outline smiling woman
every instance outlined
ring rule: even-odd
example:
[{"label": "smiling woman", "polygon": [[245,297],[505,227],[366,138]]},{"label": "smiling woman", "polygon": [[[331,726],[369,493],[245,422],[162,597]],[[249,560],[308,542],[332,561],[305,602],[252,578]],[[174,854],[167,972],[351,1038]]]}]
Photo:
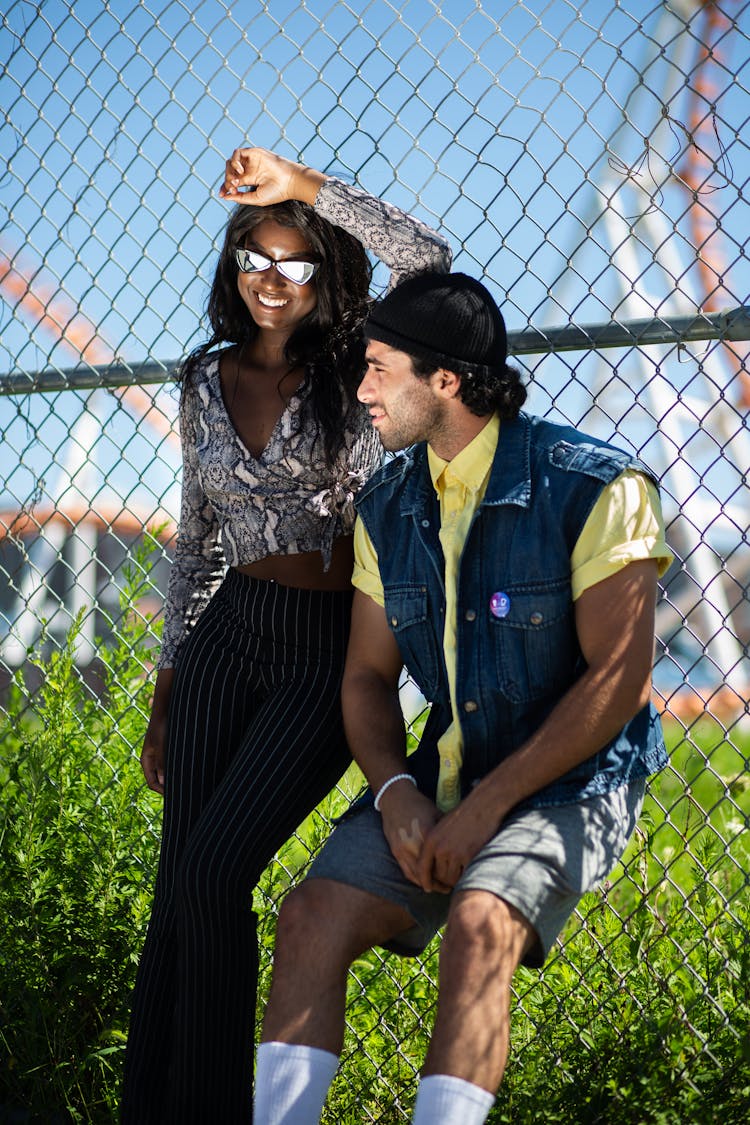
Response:
[{"label": "smiling woman", "polygon": [[141,759],[148,786],[165,796],[163,839],[152,916],[134,991],[122,1105],[122,1125],[250,1123],[257,965],[252,889],[273,855],[341,776],[351,759],[345,742],[339,696],[350,619],[354,496],[382,459],[381,443],[356,395],[364,364],[363,321],[368,311],[371,270],[365,248],[370,247],[392,271],[391,286],[413,273],[450,268],[447,244],[424,224],[364,192],[260,149],[239,149],[228,160],[220,196],[237,205],[229,218],[208,303],[211,336],[184,362],[180,411],[183,458],[181,519],[166,601],[164,631],[152,710]]}]

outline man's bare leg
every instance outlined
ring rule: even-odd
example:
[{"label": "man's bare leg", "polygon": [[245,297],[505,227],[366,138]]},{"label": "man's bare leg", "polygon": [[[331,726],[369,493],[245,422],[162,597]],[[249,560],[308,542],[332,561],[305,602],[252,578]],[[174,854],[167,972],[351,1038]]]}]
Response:
[{"label": "man's bare leg", "polygon": [[375,944],[381,944],[413,924],[406,910],[365,892],[330,880],[309,879],[287,897],[280,913],[274,962],[273,980],[257,1059],[254,1121],[259,1125],[313,1125],[318,1122],[329,1085],[335,1073],[343,1040],[347,972],[353,960]]},{"label": "man's bare leg", "polygon": [[281,909],[277,931],[272,984],[261,1039],[310,1045],[338,1054],[342,1047],[347,973],[351,963],[365,951],[388,940],[413,925],[413,919],[403,908],[359,889],[326,879],[309,879],[288,895]]},{"label": "man's bare leg", "polygon": [[452,903],[440,956],[440,987],[436,1023],[423,1070],[424,1075],[451,1075],[478,1086],[494,1095],[501,1081],[508,1055],[510,1010],[510,990],[513,974],[535,938],[533,927],[516,909],[489,892],[470,890],[456,894]]}]

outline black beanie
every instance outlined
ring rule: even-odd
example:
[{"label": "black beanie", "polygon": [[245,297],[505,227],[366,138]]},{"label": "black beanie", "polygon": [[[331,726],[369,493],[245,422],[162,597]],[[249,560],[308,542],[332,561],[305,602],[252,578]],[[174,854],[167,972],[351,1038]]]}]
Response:
[{"label": "black beanie", "polygon": [[428,272],[406,279],[372,307],[364,328],[366,337],[417,357],[436,362],[436,366],[460,372],[467,368],[498,378],[504,376],[507,353],[507,336],[503,318],[491,294],[478,280],[463,273],[444,273]]}]

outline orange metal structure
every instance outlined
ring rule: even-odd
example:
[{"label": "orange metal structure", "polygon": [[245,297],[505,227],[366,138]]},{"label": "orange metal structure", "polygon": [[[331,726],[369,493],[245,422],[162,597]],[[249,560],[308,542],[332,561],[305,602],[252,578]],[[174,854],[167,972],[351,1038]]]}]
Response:
[{"label": "orange metal structure", "polygon": [[[705,295],[702,307],[708,313],[737,305],[737,297],[728,292],[724,281],[728,271],[720,222],[712,205],[712,196],[720,190],[720,182],[729,169],[722,149],[716,102],[721,88],[714,78],[718,71],[725,75],[730,71],[725,56],[733,25],[728,13],[714,0],[700,0],[701,31],[697,36],[699,54],[689,89],[687,144],[684,159],[678,170],[678,179],[685,186],[690,198],[688,216],[693,244],[696,249],[700,286]],[[725,357],[739,380],[741,405],[750,409],[750,374],[745,363],[732,345],[725,345]]]}]

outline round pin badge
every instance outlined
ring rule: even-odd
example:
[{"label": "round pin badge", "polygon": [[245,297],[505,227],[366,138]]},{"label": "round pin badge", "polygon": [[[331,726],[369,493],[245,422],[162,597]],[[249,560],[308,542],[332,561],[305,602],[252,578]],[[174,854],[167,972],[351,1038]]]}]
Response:
[{"label": "round pin badge", "polygon": [[510,608],[510,598],[506,593],[499,591],[492,594],[490,600],[490,610],[493,616],[500,619],[504,618],[508,615]]}]

